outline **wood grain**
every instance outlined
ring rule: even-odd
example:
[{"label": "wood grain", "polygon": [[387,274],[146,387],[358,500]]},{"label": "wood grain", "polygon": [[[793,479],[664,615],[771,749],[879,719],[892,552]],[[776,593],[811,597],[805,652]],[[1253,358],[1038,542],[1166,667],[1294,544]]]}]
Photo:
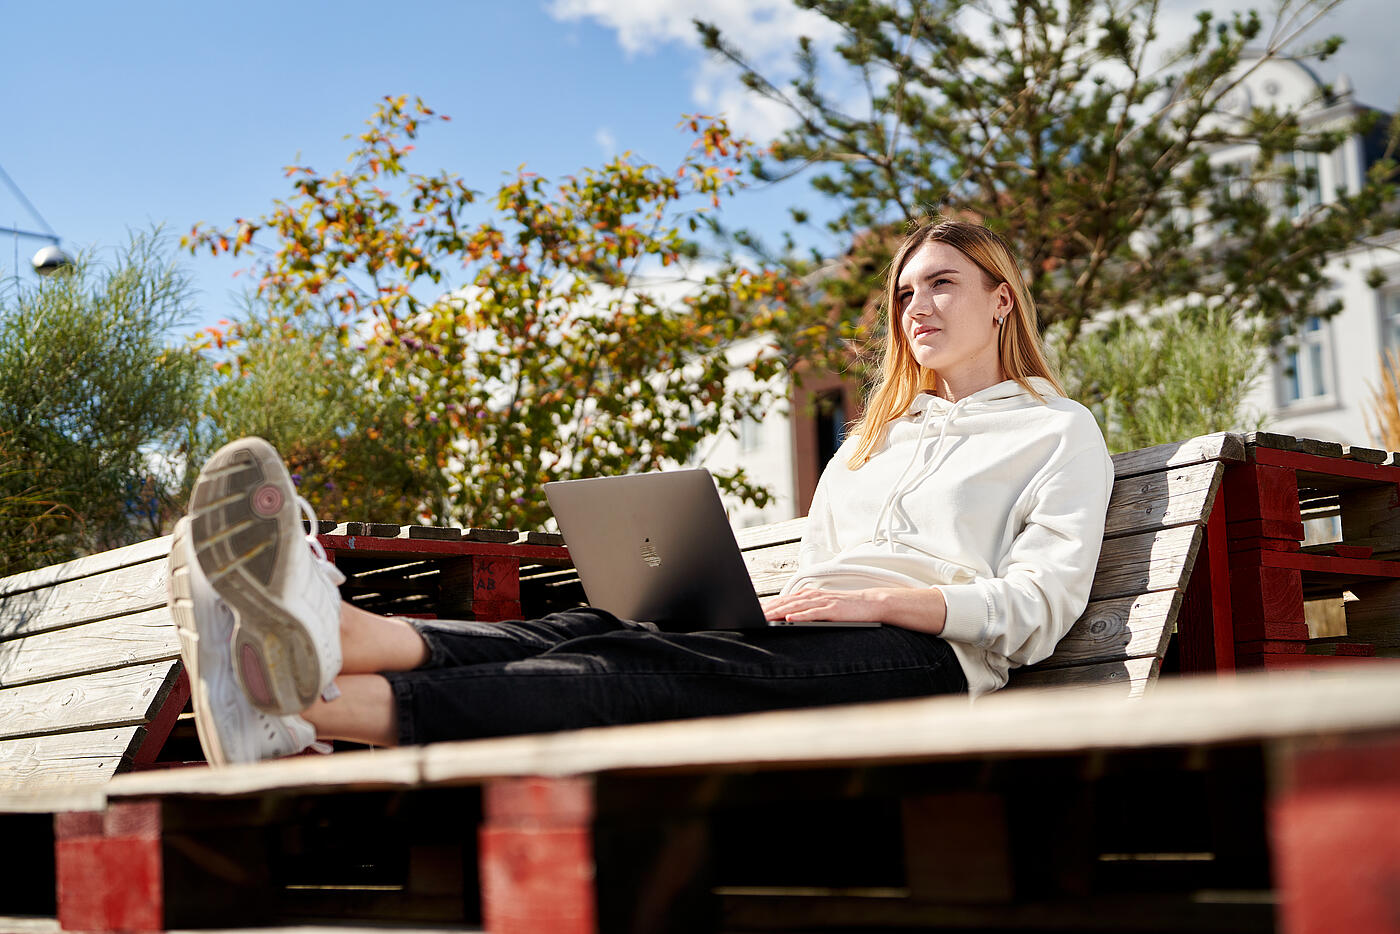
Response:
[{"label": "wood grain", "polygon": [[24,638],[0,642],[0,688],[10,687],[90,672],[179,657],[178,637],[168,610],[163,607],[38,634]]},{"label": "wood grain", "polygon": [[1400,728],[1400,662],[1378,661],[1325,673],[1240,674],[1230,679],[1163,679],[1130,705],[1118,702],[1125,692],[1122,683],[1085,689],[1029,688],[995,693],[970,704],[965,697],[942,697],[605,728],[294,759],[215,769],[197,768],[129,773],[115,777],[107,789],[110,798],[163,794],[222,795],[291,789],[480,783],[499,776],[546,776],[636,772],[807,767],[823,763],[857,764],[891,761],[924,761],[1121,748],[1191,746],[1356,734]]},{"label": "wood grain", "polygon": [[1127,698],[1143,697],[1150,683],[1156,680],[1160,667],[1160,659],[1148,657],[1083,666],[1050,669],[1030,668],[1013,673],[1012,684],[1018,687],[1042,687],[1055,686],[1065,689],[1092,690],[1099,696]]},{"label": "wood grain", "polygon": [[774,523],[735,530],[735,535],[741,550],[750,550],[768,546],[795,543],[799,542],[806,526],[806,516]]},{"label": "wood grain", "polygon": [[1054,668],[1141,657],[1161,657],[1171,636],[1171,625],[1181,605],[1181,594],[1177,591],[1163,591],[1139,596],[1130,596],[1092,602],[1049,658],[1036,664],[1035,668]]},{"label": "wood grain", "polygon": [[178,661],[159,661],[59,680],[19,686],[0,690],[0,739],[143,724],[156,714],[181,669]]},{"label": "wood grain", "polygon": [[1207,461],[1239,462],[1244,460],[1246,450],[1243,436],[1235,433],[1221,432],[1172,443],[1112,455],[1116,477],[1120,479],[1173,467],[1180,467]]},{"label": "wood grain", "polygon": [[1106,516],[1105,537],[1110,538],[1132,533],[1185,524],[1204,524],[1224,474],[1224,465],[1217,461],[1122,479],[1115,482]]},{"label": "wood grain", "polygon": [[15,575],[0,579],[0,597],[52,585],[62,582],[109,572],[126,566],[164,558],[169,554],[171,537],[165,536],[132,545]]},{"label": "wood grain", "polygon": [[[70,787],[105,781],[137,750],[145,731],[139,726],[129,726],[0,741],[0,795],[35,795],[42,791],[58,791]],[[0,796],[0,812],[20,810],[21,801],[7,801]]]},{"label": "wood grain", "polygon": [[122,567],[110,572],[60,583],[50,587],[0,596],[0,640],[35,634],[85,622],[163,607],[166,603],[166,562],[162,559]]},{"label": "wood grain", "polygon": [[1107,541],[1103,546],[1089,599],[1097,600],[1164,590],[1185,590],[1186,572],[1194,558],[1204,533],[1198,526],[1183,526],[1155,532],[1141,533]]}]

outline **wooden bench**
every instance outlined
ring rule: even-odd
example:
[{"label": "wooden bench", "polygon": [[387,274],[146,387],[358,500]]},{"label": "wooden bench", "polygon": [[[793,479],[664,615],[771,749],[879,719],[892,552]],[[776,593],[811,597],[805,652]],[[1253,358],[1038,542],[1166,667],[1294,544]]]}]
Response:
[{"label": "wooden bench", "polygon": [[[1245,440],[1238,434],[1221,433],[1114,456],[1115,482],[1107,516],[1105,537],[1088,607],[1048,660],[1013,673],[1010,685],[1117,685],[1126,696],[1140,696],[1159,675],[1184,604],[1209,631],[1209,593],[1211,585],[1207,574],[1198,579],[1193,603],[1186,600],[1191,573],[1206,542],[1206,529],[1227,465],[1245,460]],[[759,595],[775,593],[793,572],[805,518],[737,532]]]},{"label": "wooden bench", "polygon": [[166,608],[165,569],[170,539],[165,537],[0,580],[0,791],[16,807],[17,795],[104,782],[119,770],[154,762],[189,694],[180,663],[178,642]]},{"label": "wooden bench", "polygon": [[[1096,687],[1090,708],[1070,699],[1074,691],[1028,695],[1020,707],[995,697],[979,702],[965,720],[943,701],[901,720],[887,704],[840,710],[841,726],[823,740],[819,726],[838,713],[784,714],[528,738],[512,745],[469,744],[271,763],[213,773],[201,769],[123,776],[65,799],[33,797],[36,782],[52,791],[61,784],[31,773],[13,810],[53,811],[60,890],[65,872],[95,879],[90,892],[132,891],[145,894],[113,915],[97,897],[57,903],[72,927],[107,928],[165,923],[190,912],[248,909],[246,893],[227,878],[231,863],[189,856],[211,846],[263,860],[270,826],[307,861],[285,860],[261,873],[293,879],[267,905],[292,918],[345,908],[370,919],[462,920],[473,916],[473,861],[479,859],[491,930],[509,930],[529,893],[505,885],[517,857],[531,863],[514,848],[543,846],[528,828],[553,827],[544,837],[570,841],[574,856],[558,865],[582,873],[590,841],[602,852],[616,836],[627,855],[615,863],[637,873],[637,855],[651,846],[638,844],[625,807],[609,796],[648,776],[680,769],[698,777],[678,802],[664,788],[647,807],[642,825],[666,825],[656,831],[661,863],[674,859],[674,822],[666,813],[706,812],[693,797],[731,813],[736,800],[765,801],[773,789],[713,792],[728,781],[717,776],[780,768],[840,774],[838,795],[820,777],[804,794],[821,801],[834,794],[841,808],[870,806],[861,775],[883,763],[983,761],[978,775],[1006,778],[986,763],[1048,754],[1014,723],[1042,705],[1076,719],[1108,702],[1115,718],[1109,744],[1121,749],[1182,746],[1180,724],[1167,737],[1151,728],[1170,718],[1161,707],[1118,707],[1108,697],[1142,696],[1163,669],[1204,670],[1233,664],[1233,631],[1216,617],[1230,603],[1226,524],[1219,496],[1226,471],[1246,462],[1249,438],[1221,434],[1115,457],[1116,480],[1103,552],[1089,608],[1050,660],[1015,675],[1014,685]],[[560,550],[542,542],[492,543],[464,540],[460,532],[375,537],[372,527],[324,529],[323,542],[355,573],[354,598],[387,601],[402,612],[403,600],[417,601],[417,609],[504,615],[516,599],[528,611],[577,598],[577,586],[556,566]],[[739,533],[759,592],[773,592],[792,569],[801,519]],[[876,795],[887,831],[889,800],[896,801],[895,837],[923,840],[939,853],[924,805],[908,804],[933,788],[914,771]],[[986,798],[987,782],[954,769],[956,777],[933,785],[970,794],[959,807],[994,822],[1026,789],[1008,789]],[[395,850],[393,871],[367,857],[380,875],[331,883],[316,858],[335,864],[362,842]],[[135,848],[156,875],[146,886],[110,873],[118,854]],[[164,557],[159,544],[148,543],[151,556],[79,576],[100,590],[102,576]],[[938,898],[936,872],[911,871],[905,878],[921,899]],[[317,824],[361,826],[357,835],[310,841]],[[33,595],[63,582],[39,576],[0,593]],[[562,883],[548,871],[531,869],[520,878],[553,892]],[[516,776],[594,775],[579,782],[532,784]],[[991,873],[995,898],[1004,902],[1013,866]],[[434,801],[462,810],[463,822],[445,830]],[[485,808],[480,851],[461,846]],[[1077,731],[1053,750],[1084,750],[1087,734]],[[542,596],[510,592],[513,560],[515,586],[528,577]],[[1285,730],[1257,728],[1259,742],[1293,734]],[[740,746],[716,742],[732,730],[745,730]],[[396,564],[398,576],[375,569],[373,558]],[[123,752],[111,770],[135,764],[135,755]],[[983,730],[998,738],[989,748],[973,738]],[[511,557],[511,547],[541,550],[539,555]],[[540,857],[558,862],[559,848],[550,843]],[[734,897],[747,906],[760,897],[747,890]],[[986,855],[1005,864],[1015,847]],[[162,900],[176,884],[189,898]],[[1350,721],[1327,727],[1345,734],[1356,725]],[[167,677],[179,668],[166,648]],[[545,922],[525,911],[526,926]],[[40,605],[35,595],[13,605]],[[584,750],[612,750],[592,759]],[[771,761],[764,747],[782,750]],[[0,690],[0,714],[9,711]],[[39,634],[25,629],[24,642]]]}]

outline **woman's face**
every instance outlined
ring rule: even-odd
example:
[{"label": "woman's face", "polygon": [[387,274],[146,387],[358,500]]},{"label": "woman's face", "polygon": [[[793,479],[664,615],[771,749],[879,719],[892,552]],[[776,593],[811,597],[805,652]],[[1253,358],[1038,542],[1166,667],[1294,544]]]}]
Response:
[{"label": "woman's face", "polygon": [[997,316],[1009,314],[1014,304],[1009,286],[1004,282],[989,290],[982,270],[959,250],[941,242],[927,242],[910,256],[897,279],[896,300],[902,330],[912,354],[922,367],[936,370],[941,381],[964,382],[970,380],[991,385],[1000,380]]}]

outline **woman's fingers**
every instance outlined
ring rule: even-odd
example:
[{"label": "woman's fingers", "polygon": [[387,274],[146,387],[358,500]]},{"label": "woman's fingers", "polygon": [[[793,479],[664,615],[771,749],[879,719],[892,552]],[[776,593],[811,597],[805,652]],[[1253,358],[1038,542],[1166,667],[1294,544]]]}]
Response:
[{"label": "woman's fingers", "polygon": [[801,621],[829,619],[835,621],[862,620],[868,618],[871,611],[870,600],[860,591],[832,591],[808,590],[766,599],[763,603],[766,618],[773,620],[797,620]]}]

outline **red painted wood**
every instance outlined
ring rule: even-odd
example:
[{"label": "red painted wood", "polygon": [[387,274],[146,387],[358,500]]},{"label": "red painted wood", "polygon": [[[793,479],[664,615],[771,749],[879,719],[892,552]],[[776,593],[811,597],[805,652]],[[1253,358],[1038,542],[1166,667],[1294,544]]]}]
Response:
[{"label": "red painted wood", "polygon": [[1283,568],[1326,573],[1391,578],[1400,578],[1400,561],[1346,558],[1337,556],[1315,555],[1274,551],[1257,551],[1259,564],[1266,568]]},{"label": "red painted wood", "polygon": [[1201,546],[1190,576],[1177,620],[1177,634],[1180,668],[1181,672],[1228,672],[1235,668],[1233,631],[1223,490],[1219,490],[1207,521]]},{"label": "red painted wood", "polygon": [[179,676],[158,713],[146,726],[146,734],[132,761],[133,769],[148,768],[154,764],[171,731],[190,699],[191,689],[187,673],[182,667]]},{"label": "red painted wood", "polygon": [[1374,553],[1374,549],[1366,546],[1353,546],[1340,543],[1333,543],[1332,547],[1336,555],[1344,558],[1367,559]]},{"label": "red painted wood", "polygon": [[1222,484],[1216,495],[1207,523],[1203,545],[1205,552],[1196,559],[1199,565],[1203,558],[1210,569],[1210,595],[1213,627],[1215,667],[1217,672],[1233,671],[1235,667],[1235,644],[1234,615],[1229,574],[1227,494]]},{"label": "red painted wood", "polygon": [[1304,529],[1301,521],[1287,521],[1251,519],[1227,522],[1231,538],[1237,540],[1254,537],[1276,540],[1281,543],[1300,543],[1304,537]]},{"label": "red painted wood", "polygon": [[1320,474],[1383,482],[1400,483],[1400,467],[1369,464],[1357,461],[1269,449],[1256,448],[1254,452],[1254,462],[1259,465],[1265,465]]},{"label": "red painted wood", "polygon": [[1269,813],[1274,872],[1282,931],[1286,934],[1376,934],[1400,932],[1400,735],[1392,734],[1323,747],[1282,749],[1278,755]]},{"label": "red painted wood", "polygon": [[472,561],[472,579],[473,601],[518,601],[520,596],[519,577],[519,560],[510,558],[486,556],[475,556]]},{"label": "red painted wood", "polygon": [[55,815],[55,856],[58,918],[62,929],[95,932],[159,931],[164,929],[163,886],[159,803],[152,801],[111,803],[107,811],[73,815]]},{"label": "red painted wood", "polygon": [[1244,520],[1267,520],[1290,523],[1301,521],[1295,471],[1278,467],[1260,466],[1257,462],[1227,466],[1224,485],[1227,500],[1228,520],[1235,523]]},{"label": "red painted wood", "polygon": [[1237,562],[1240,552],[1230,556],[1230,588],[1231,602],[1238,638],[1246,638],[1241,632],[1256,623],[1305,623],[1301,575],[1295,570],[1271,567],[1261,567],[1249,562]]},{"label": "red painted wood", "polygon": [[[1229,546],[1229,552],[1265,549],[1287,551],[1298,551],[1301,546],[1301,523],[1299,523],[1300,533],[1297,539],[1289,539],[1258,537],[1235,537],[1234,531],[1230,531]],[[1248,525],[1248,522],[1240,525]]]},{"label": "red painted wood", "polygon": [[1256,618],[1246,620],[1236,616],[1233,621],[1235,635],[1239,642],[1273,640],[1308,640],[1310,633],[1306,623],[1284,623],[1263,621]]},{"label": "red painted wood", "polygon": [[494,824],[559,824],[571,826],[591,823],[594,812],[593,784],[590,779],[581,777],[528,777],[490,782],[484,787],[483,808],[485,821]]},{"label": "red painted wood", "polygon": [[592,844],[593,788],[591,780],[576,777],[504,779],[487,783],[483,795],[484,824],[479,831],[483,924],[493,934],[522,934],[538,932],[565,934],[595,934],[597,927]]},{"label": "red painted wood", "polygon": [[401,557],[406,554],[455,556],[474,555],[496,556],[536,560],[544,563],[569,564],[567,546],[492,543],[471,541],[449,541],[426,539],[405,539],[358,536],[318,535],[318,539],[328,553],[342,551],[351,552],[358,556],[380,556]]}]

